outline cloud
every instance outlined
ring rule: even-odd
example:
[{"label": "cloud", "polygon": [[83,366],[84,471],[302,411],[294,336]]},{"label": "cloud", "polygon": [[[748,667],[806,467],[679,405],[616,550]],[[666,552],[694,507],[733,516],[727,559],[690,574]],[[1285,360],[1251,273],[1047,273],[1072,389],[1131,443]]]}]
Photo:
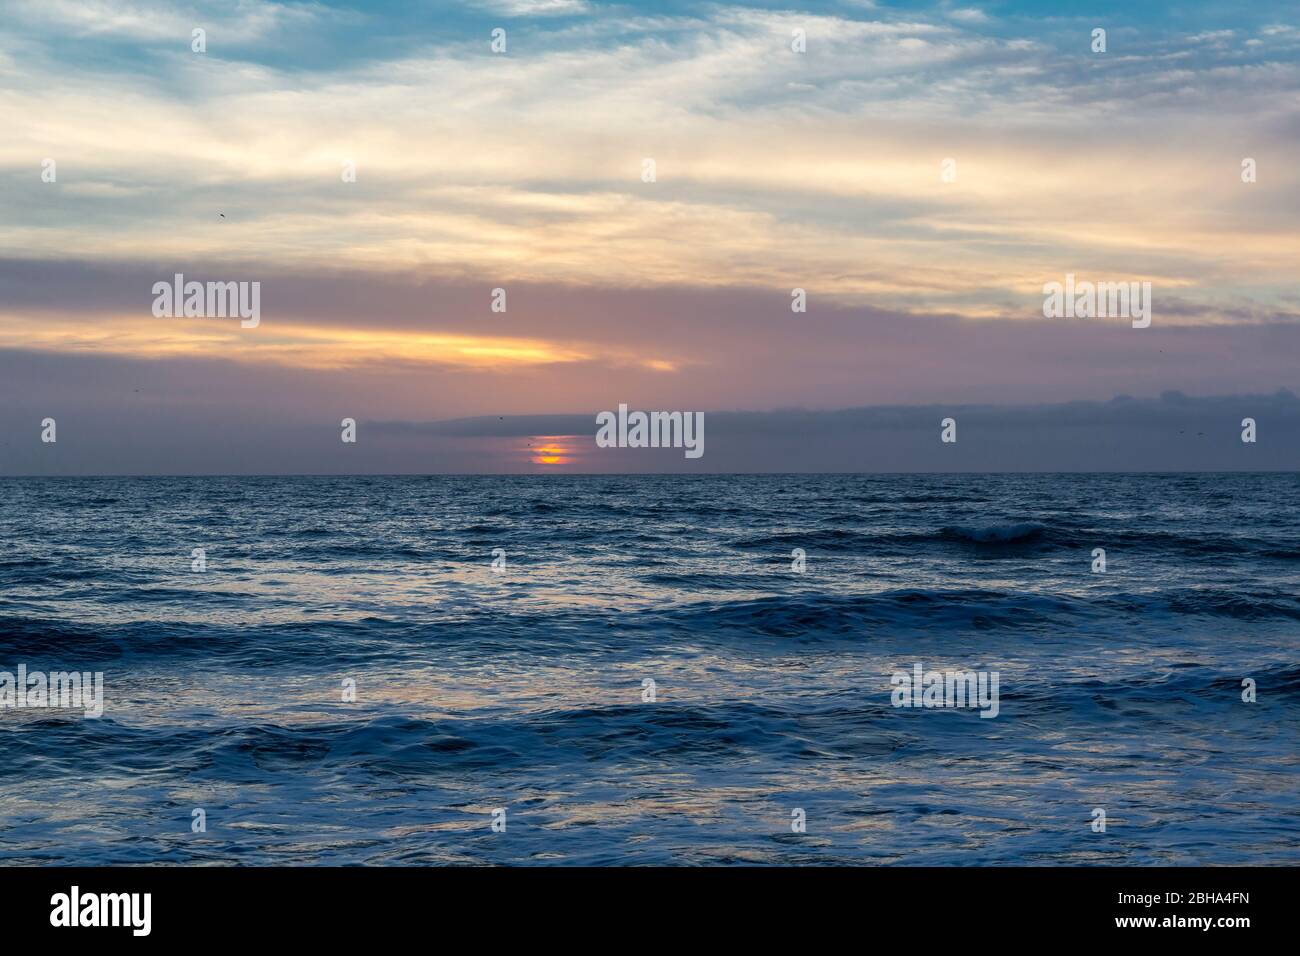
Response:
[{"label": "cloud", "polygon": [[[491,56],[484,35],[452,23],[437,45],[407,43],[378,57],[313,65],[177,49],[145,53],[128,70],[93,57],[72,73],[38,33],[23,36],[21,91],[0,102],[0,123],[12,133],[0,147],[0,248],[44,256],[113,254],[149,261],[165,250],[200,260],[247,256],[299,268],[330,260],[378,272],[426,268],[496,275],[498,280],[648,285],[781,282],[896,308],[995,316],[999,305],[1066,271],[1140,277],[1190,299],[1267,299],[1293,280],[1300,175],[1286,159],[1300,138],[1278,108],[1300,85],[1295,60],[1160,35],[1103,62],[1064,52],[1055,33],[1014,22],[987,36],[937,14],[818,14],[724,6],[689,15],[592,12],[580,20],[542,21],[504,56]],[[307,39],[333,49],[340,42],[328,30],[343,13],[253,4],[239,8],[248,23],[302,15]],[[1259,159],[1261,180],[1247,188],[1238,175],[1242,155]],[[58,183],[40,183],[38,162],[49,155],[60,163]],[[808,29],[809,51],[794,55],[787,42],[794,25]],[[386,23],[377,14],[350,46],[364,46]],[[641,160],[657,161],[658,182],[640,182]],[[939,163],[956,159],[956,182],[940,181]],[[1166,57],[1195,48],[1196,58],[1173,68]],[[357,163],[357,183],[339,180],[346,160]],[[1217,137],[1206,144],[1202,130],[1213,113]]]},{"label": "cloud", "polygon": [[495,13],[517,17],[540,16],[571,16],[588,12],[592,7],[584,0],[481,0],[476,5]]},{"label": "cloud", "polygon": [[[1300,344],[1300,230],[1299,125],[1288,106],[1300,90],[1300,33],[1252,11],[1190,13],[1173,32],[1130,10],[1115,13],[1106,56],[1089,53],[1084,19],[939,4],[907,10],[829,3],[810,10],[683,4],[644,8],[554,3],[441,4],[435,32],[423,6],[234,3],[75,5],[22,3],[0,42],[0,127],[0,363],[15,428],[55,407],[83,428],[141,443],[141,467],[170,467],[162,435],[180,443],[194,468],[221,469],[214,450],[190,448],[190,430],[219,445],[221,430],[257,421],[241,462],[278,461],[281,437],[313,467],[336,468],[331,430],[345,413],[371,423],[606,409],[624,401],[646,407],[745,411],[937,403],[1040,403],[1167,391],[1234,393],[1292,382]],[[252,333],[210,321],[153,320],[149,287],[178,271],[192,278],[263,282],[263,325]],[[1119,323],[1043,321],[1041,286],[1069,273],[1096,280],[1153,282],[1155,323],[1144,333]],[[420,435],[394,435],[381,467],[429,460]],[[510,14],[510,53],[491,54],[486,30]],[[445,435],[451,461],[482,454],[473,437]],[[209,53],[190,53],[188,31],[200,21],[209,28]],[[488,311],[490,289],[508,289],[509,312]],[[509,467],[518,448],[506,448],[479,467]],[[67,450],[69,468],[112,459]],[[1258,161],[1258,182],[1241,182],[1244,157]],[[808,312],[790,311],[792,289],[807,291]],[[41,181],[43,159],[57,160],[57,181]],[[794,28],[807,31],[806,53],[790,48]],[[656,181],[641,180],[643,159],[656,161]],[[356,162],[357,182],[343,181],[343,163]],[[827,449],[808,460],[849,461]]]},{"label": "cloud", "polygon": [[[491,415],[465,419],[406,421],[359,416],[355,446],[340,442],[340,416],[355,413],[356,397],[336,396],[307,419],[252,413],[247,396],[236,396],[222,408],[199,404],[160,405],[155,394],[133,395],[133,405],[114,409],[78,403],[75,391],[42,409],[58,421],[59,442],[52,446],[40,442],[40,419],[21,404],[0,407],[0,474],[303,474],[543,473],[554,470],[593,473],[1130,471],[1259,471],[1300,469],[1300,401],[1290,392],[1192,397],[1175,391],[1154,397],[1025,405],[953,404],[705,413],[705,455],[699,460],[686,460],[679,449],[600,449],[594,445],[595,414]],[[940,442],[941,421],[956,420],[957,443]],[[1256,420],[1258,442],[1241,442],[1242,419]]]},{"label": "cloud", "polygon": [[[516,415],[616,407],[620,402],[660,409],[751,410],[781,406],[829,408],[888,403],[1033,403],[1171,391],[1232,393],[1293,384],[1300,353],[1300,323],[1264,312],[1234,316],[1231,324],[1165,313],[1158,297],[1152,327],[1135,331],[1127,320],[1043,319],[1040,294],[1021,301],[1021,314],[985,320],[835,302],[811,288],[806,313],[793,313],[788,289],[735,286],[602,287],[538,282],[510,283],[507,313],[491,312],[493,282],[488,277],[415,272],[378,275],[359,270],[287,271],[251,263],[0,261],[0,379],[5,399],[38,419],[73,396],[93,408],[136,407],[138,389],[161,407],[183,406],[193,397],[271,422],[320,421],[326,410],[376,420],[422,420],[490,414]],[[260,280],[261,325],[243,330],[235,320],[152,317],[152,285],[178,272],[197,280]]]},{"label": "cloud", "polygon": [[271,2],[267,0],[238,0],[234,3],[209,1],[178,3],[161,0],[11,0],[7,15],[33,28],[91,38],[116,37],[151,43],[170,43],[188,51],[192,29],[200,26],[212,34],[214,44],[247,43],[286,29],[305,27],[326,13],[327,8],[313,3]]}]

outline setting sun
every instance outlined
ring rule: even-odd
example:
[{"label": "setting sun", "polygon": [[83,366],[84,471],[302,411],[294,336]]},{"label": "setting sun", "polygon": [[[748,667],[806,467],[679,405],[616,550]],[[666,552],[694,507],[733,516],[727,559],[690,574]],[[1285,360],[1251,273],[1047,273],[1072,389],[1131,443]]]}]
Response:
[{"label": "setting sun", "polygon": [[572,463],[574,450],[572,442],[574,436],[536,436],[527,444],[532,464],[545,465],[563,465]]}]

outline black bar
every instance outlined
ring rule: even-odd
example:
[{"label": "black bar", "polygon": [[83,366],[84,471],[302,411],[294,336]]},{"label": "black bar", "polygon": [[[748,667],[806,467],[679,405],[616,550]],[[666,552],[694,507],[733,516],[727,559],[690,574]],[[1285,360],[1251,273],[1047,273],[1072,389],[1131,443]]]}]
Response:
[{"label": "black bar", "polygon": [[[618,869],[550,868],[49,868],[0,868],[0,913],[7,943],[33,937],[80,942],[201,942],[370,943],[396,941],[404,933],[448,947],[466,932],[481,934],[456,945],[477,945],[512,937],[535,947],[558,933],[566,942],[590,936],[617,945],[609,930],[622,926],[627,941],[678,945],[692,939],[691,925],[750,935],[845,932],[860,940],[897,939],[941,944],[1026,938],[1058,944],[1100,937],[1145,941],[1203,939],[1230,946],[1258,930],[1281,932],[1290,922],[1281,913],[1293,894],[1294,868],[672,868]],[[149,893],[149,935],[136,937],[127,909],[118,927],[51,926],[58,893],[70,897],[74,885],[84,908],[87,895]],[[1123,919],[1154,919],[1155,925],[1117,925]],[[1224,926],[1217,921],[1244,919],[1247,924]],[[1209,928],[1186,922],[1211,919]],[[142,928],[143,909],[133,912]]]}]

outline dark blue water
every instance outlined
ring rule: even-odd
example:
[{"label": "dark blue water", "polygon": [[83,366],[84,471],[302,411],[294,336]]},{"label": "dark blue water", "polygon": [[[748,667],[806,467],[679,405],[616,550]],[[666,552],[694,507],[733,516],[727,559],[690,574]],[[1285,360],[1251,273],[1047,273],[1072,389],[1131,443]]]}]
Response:
[{"label": "dark blue water", "polygon": [[[104,671],[104,717],[30,708],[0,711],[0,861],[30,863],[430,864],[851,863],[1295,863],[1300,861],[1300,478],[1294,475],[892,476],[47,479],[0,480],[0,669]],[[919,662],[927,668],[999,672],[1001,710],[893,708],[889,675]],[[207,549],[207,571],[191,571],[193,548]],[[1092,549],[1106,549],[1106,573],[1093,573]],[[506,832],[491,830],[493,808],[506,808]],[[792,810],[805,811],[806,833],[791,832]],[[1093,809],[1106,810],[1107,832],[1093,832]],[[1242,701],[1242,679],[1255,680],[1257,700]],[[792,571],[794,548],[806,551],[806,571]],[[356,680],[356,701],[343,702],[343,680]],[[192,832],[193,810],[206,813],[206,832]],[[655,681],[656,700],[643,700],[643,680]]]}]

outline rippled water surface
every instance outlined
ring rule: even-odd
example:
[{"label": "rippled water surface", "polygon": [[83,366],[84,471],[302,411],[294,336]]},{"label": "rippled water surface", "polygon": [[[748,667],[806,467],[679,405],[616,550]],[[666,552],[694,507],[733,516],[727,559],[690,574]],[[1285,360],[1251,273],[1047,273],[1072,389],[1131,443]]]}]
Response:
[{"label": "rippled water surface", "polygon": [[[1293,475],[892,476],[11,479],[0,481],[0,669],[104,671],[105,713],[99,720],[37,709],[0,710],[0,861],[31,863],[930,863],[1300,863],[1300,477]],[[983,720],[977,710],[892,708],[890,674],[919,662],[931,669],[999,671],[1000,714]],[[792,809],[806,811],[807,833],[791,833]],[[507,808],[506,833],[489,828],[495,807]],[[1092,573],[1093,548],[1106,549],[1107,572]],[[192,549],[206,549],[207,571],[191,571]],[[1107,810],[1107,833],[1091,829],[1095,807]],[[191,832],[193,809],[206,811],[207,832]],[[1256,681],[1258,700],[1242,702],[1242,679]],[[342,701],[343,680],[356,680],[356,702]],[[794,548],[806,552],[806,572],[792,571]],[[504,549],[505,572],[493,572],[493,549]],[[647,677],[658,699],[642,701]]]}]

